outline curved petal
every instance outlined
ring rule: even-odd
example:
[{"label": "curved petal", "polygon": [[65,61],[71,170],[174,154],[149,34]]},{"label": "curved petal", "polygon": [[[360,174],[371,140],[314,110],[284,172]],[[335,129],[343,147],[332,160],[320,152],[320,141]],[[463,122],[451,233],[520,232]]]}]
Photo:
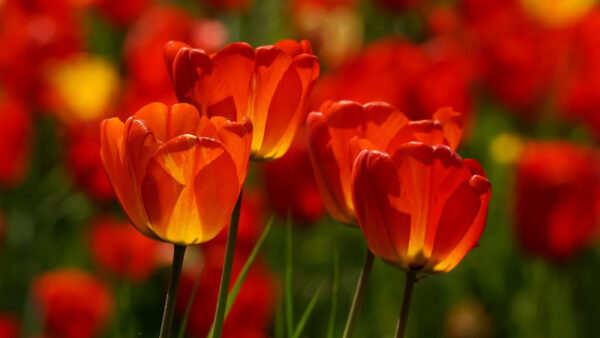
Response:
[{"label": "curved petal", "polygon": [[444,136],[447,141],[450,148],[455,151],[459,145],[463,132],[463,118],[461,114],[448,107],[440,108],[440,109],[434,113],[433,120],[438,121],[442,124],[443,128]]},{"label": "curved petal", "polygon": [[154,102],[144,106],[134,114],[133,119],[143,121],[144,125],[148,127],[153,133],[155,138],[161,142],[165,142],[168,141],[167,120],[168,120],[169,108],[165,104],[158,102]]},{"label": "curved petal", "polygon": [[406,269],[412,268],[406,259],[411,233],[411,215],[397,209],[389,202],[393,199],[398,198],[401,193],[401,185],[393,162],[388,154],[376,151],[364,150],[358,156],[354,165],[352,184],[352,193],[357,219],[370,249],[375,255],[388,262]]},{"label": "curved petal", "polygon": [[209,117],[216,116],[223,116],[231,120],[241,120],[241,117],[247,115],[248,108],[251,98],[253,87],[253,77],[255,53],[252,47],[245,43],[232,43],[211,56],[213,66],[209,74],[208,72],[199,75],[199,79],[201,90],[198,91],[197,96],[204,95],[206,102],[206,110],[201,112]]},{"label": "curved petal", "polygon": [[211,120],[214,124],[216,128],[215,138],[220,141],[231,156],[236,165],[240,187],[240,191],[244,184],[248,171],[252,138],[252,125],[248,117],[243,117],[243,123],[233,122],[221,117],[213,117]]},{"label": "curved petal", "polygon": [[447,146],[432,146],[421,143],[412,142],[403,145],[392,155],[401,185],[401,191],[397,198],[392,198],[391,202],[395,209],[411,215],[411,233],[407,258],[411,263],[413,269],[420,269],[431,272],[432,254],[440,220],[447,202],[462,184],[469,181],[472,176],[468,168],[463,164],[463,160]]},{"label": "curved petal", "polygon": [[169,41],[164,45],[163,50],[163,56],[165,63],[167,69],[172,79],[173,77],[173,70],[175,59],[178,54],[182,48],[190,48],[190,46],[182,42],[178,41]]},{"label": "curved petal", "polygon": [[190,135],[183,135],[173,139],[161,147],[149,163],[142,187],[143,200],[153,231],[165,241],[186,245],[202,243],[214,237],[227,223],[239,193],[239,187],[235,164],[221,143],[213,139],[201,138]]},{"label": "curved petal", "polygon": [[276,127],[282,127],[293,115],[300,103],[302,87],[298,73],[291,65],[293,58],[281,50],[272,46],[264,46],[256,49],[256,58],[254,100],[253,105],[249,111],[248,115],[252,121],[254,131],[252,148],[253,156],[259,158],[264,155],[262,149],[268,120]]},{"label": "curved petal", "polygon": [[198,130],[200,118],[200,114],[194,106],[186,103],[181,103],[172,105],[168,113],[168,117],[165,125],[167,132],[167,140],[169,140],[180,135],[188,134],[195,135]]},{"label": "curved petal", "polygon": [[418,142],[430,145],[442,145],[447,144],[444,135],[443,126],[439,122],[431,120],[422,120],[418,121],[410,121],[405,127],[400,129],[388,144],[385,150],[389,153],[392,153],[402,145],[409,142]]},{"label": "curved petal", "polygon": [[348,204],[344,194],[340,173],[340,164],[335,157],[331,148],[331,136],[325,119],[321,113],[314,112],[308,115],[307,122],[309,150],[314,174],[317,184],[325,205],[328,211],[333,218],[342,223],[351,224],[355,224],[353,206]]}]

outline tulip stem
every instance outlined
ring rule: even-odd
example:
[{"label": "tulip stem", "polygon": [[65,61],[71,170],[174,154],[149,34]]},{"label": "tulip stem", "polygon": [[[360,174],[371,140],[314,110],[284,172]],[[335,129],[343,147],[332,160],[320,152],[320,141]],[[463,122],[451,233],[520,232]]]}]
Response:
[{"label": "tulip stem", "polygon": [[231,217],[226,245],[226,249],[222,274],[213,326],[214,330],[212,338],[220,338],[223,326],[226,308],[228,294],[232,270],[238,227],[241,205],[242,197],[242,193],[241,191]]},{"label": "tulip stem", "polygon": [[344,331],[343,338],[348,338],[352,337],[353,330],[357,320],[360,309],[364,301],[368,280],[371,273],[374,257],[371,251],[367,247],[367,252],[365,260],[359,279],[356,289],[351,307]]},{"label": "tulip stem", "polygon": [[401,310],[398,321],[396,329],[395,338],[404,338],[406,329],[412,296],[415,282],[417,281],[416,274],[414,271],[407,271],[403,298]]},{"label": "tulip stem", "polygon": [[172,267],[163,315],[160,331],[159,338],[170,338],[171,334],[177,293],[183,262],[186,246],[174,244],[174,249]]}]

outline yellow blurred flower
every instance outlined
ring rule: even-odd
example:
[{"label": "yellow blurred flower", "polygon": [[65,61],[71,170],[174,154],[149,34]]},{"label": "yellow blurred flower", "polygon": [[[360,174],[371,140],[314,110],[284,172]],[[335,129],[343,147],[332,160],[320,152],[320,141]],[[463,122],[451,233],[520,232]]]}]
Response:
[{"label": "yellow blurred flower", "polygon": [[521,0],[521,3],[525,11],[536,19],[541,23],[547,26],[555,28],[566,26],[573,23],[582,17],[597,4],[597,0]]},{"label": "yellow blurred flower", "polygon": [[115,100],[119,87],[119,75],[114,65],[99,56],[88,54],[79,54],[72,57],[53,64],[49,70],[47,79],[50,93],[50,107],[57,112],[59,118],[67,123],[75,123],[96,121],[108,116],[111,107]]},{"label": "yellow blurred flower", "polygon": [[509,164],[515,162],[519,156],[522,150],[522,141],[518,135],[510,133],[503,133],[498,135],[493,138],[489,145],[489,152],[490,156],[494,162],[501,164]]}]

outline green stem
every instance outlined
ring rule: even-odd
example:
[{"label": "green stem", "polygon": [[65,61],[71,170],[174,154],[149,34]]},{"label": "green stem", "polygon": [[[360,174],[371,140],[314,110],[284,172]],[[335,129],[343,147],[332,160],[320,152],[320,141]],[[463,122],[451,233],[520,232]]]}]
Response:
[{"label": "green stem", "polygon": [[220,338],[223,326],[229,288],[232,271],[233,261],[240,213],[242,197],[242,193],[241,191],[238,200],[233,211],[229,228],[222,275],[213,326],[214,328],[213,338]]},{"label": "green stem", "polygon": [[406,277],[405,286],[403,300],[401,310],[398,321],[395,336],[397,338],[404,338],[405,334],[408,318],[412,296],[415,282],[416,282],[416,273],[412,271],[406,271]]},{"label": "green stem", "polygon": [[174,250],[172,267],[171,272],[163,316],[159,337],[160,338],[171,338],[171,333],[178,287],[181,273],[186,246],[174,244]]},{"label": "green stem", "polygon": [[352,337],[352,334],[361,308],[365,297],[368,280],[371,272],[374,259],[374,256],[371,251],[367,248],[367,252],[365,260],[359,279],[357,286],[349,315],[347,320],[346,325],[343,336],[343,338],[348,338]]}]

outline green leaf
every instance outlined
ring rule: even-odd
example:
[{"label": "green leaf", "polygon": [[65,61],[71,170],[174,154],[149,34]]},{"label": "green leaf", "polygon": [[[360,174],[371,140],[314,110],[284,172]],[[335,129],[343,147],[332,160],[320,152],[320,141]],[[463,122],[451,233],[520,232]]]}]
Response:
[{"label": "green leaf", "polygon": [[295,338],[299,338],[315,306],[323,287],[324,283],[322,283],[317,290],[306,309],[301,318],[296,328],[292,337]]},{"label": "green leaf", "polygon": [[272,216],[267,223],[260,237],[254,247],[246,262],[237,278],[235,283],[230,292],[227,300],[227,304],[226,308],[225,317],[226,318],[244,282],[246,277],[260,250],[271,228],[273,223],[274,217]]}]

